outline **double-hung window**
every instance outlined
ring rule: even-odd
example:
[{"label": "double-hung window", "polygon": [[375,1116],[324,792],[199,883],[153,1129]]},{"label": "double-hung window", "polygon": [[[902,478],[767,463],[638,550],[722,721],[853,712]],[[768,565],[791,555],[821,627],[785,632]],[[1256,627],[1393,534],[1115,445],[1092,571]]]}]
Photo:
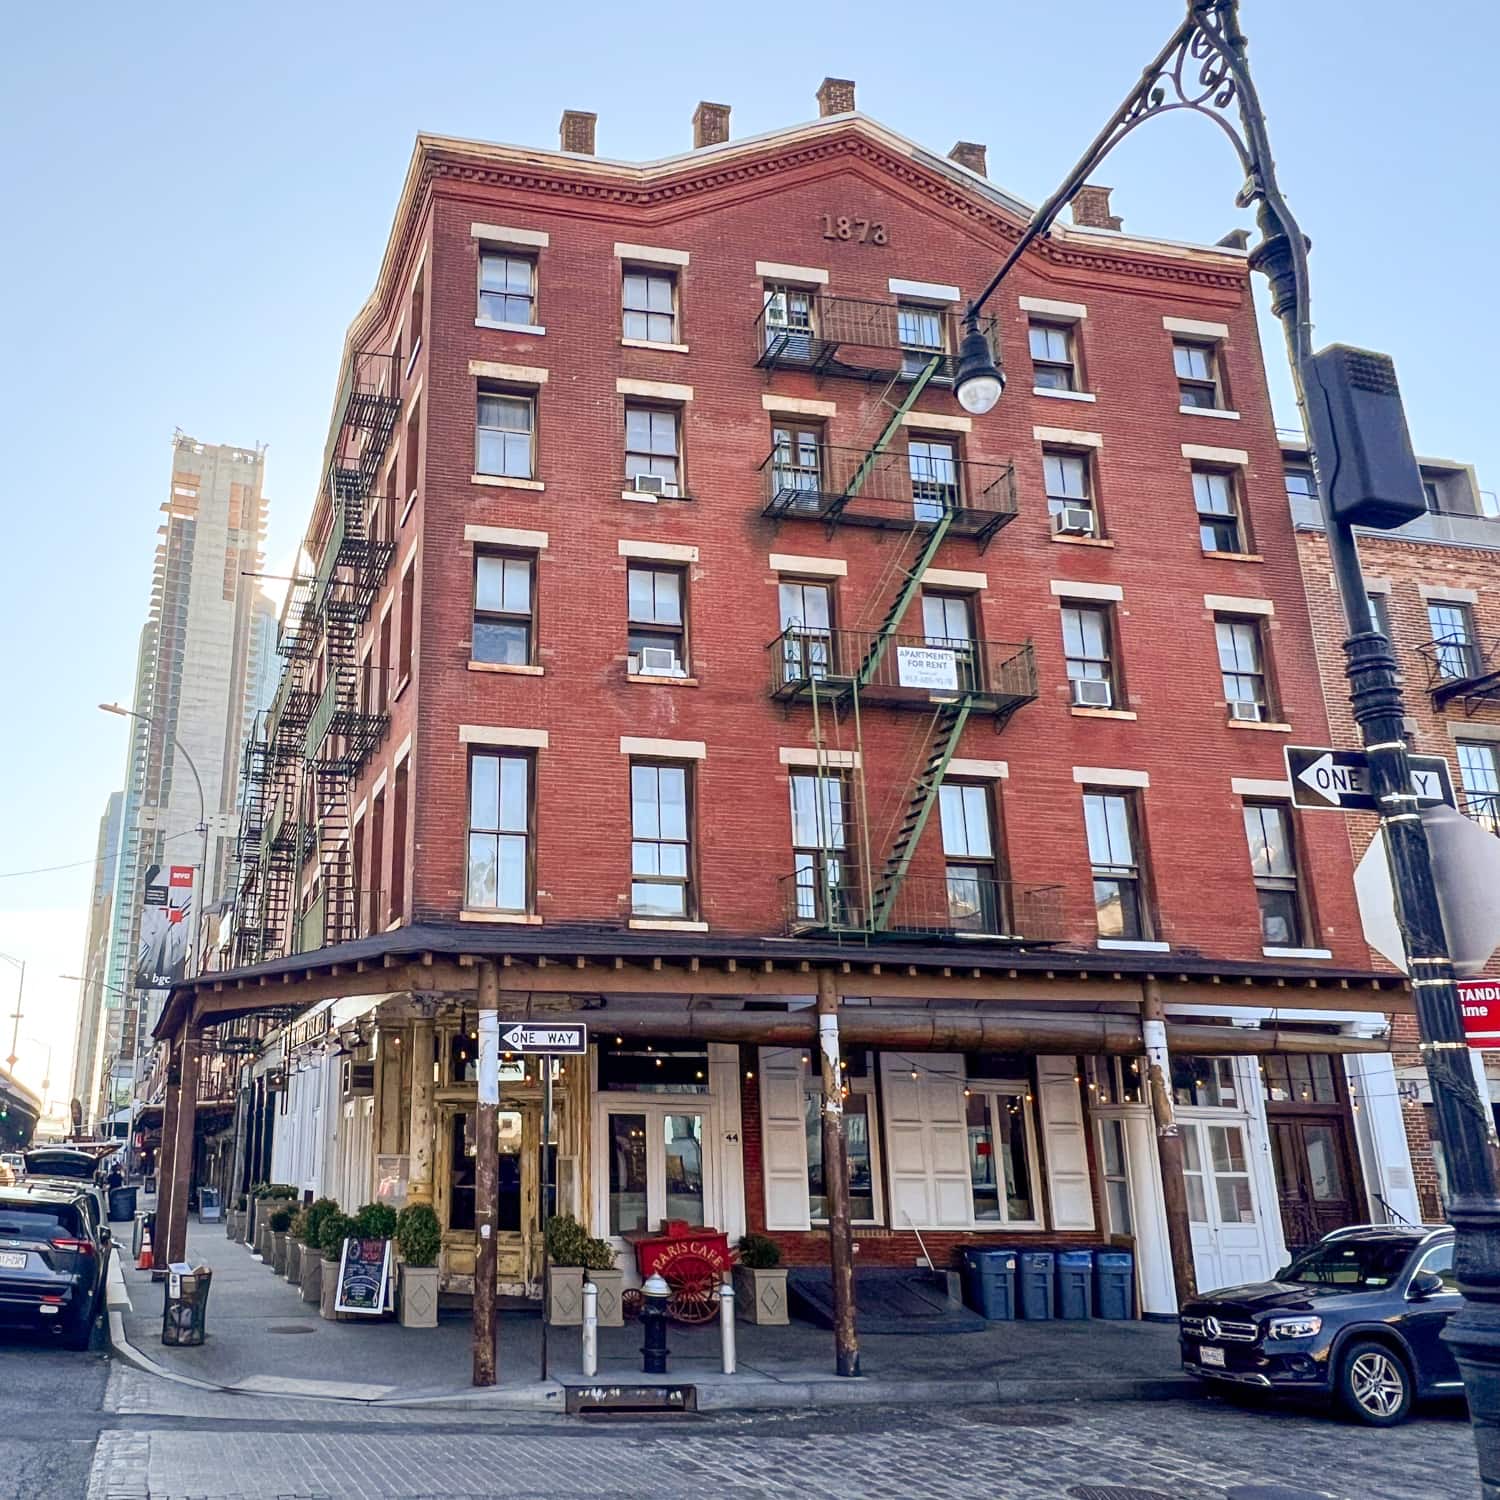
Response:
[{"label": "double-hung window", "polygon": [[1033,1154],[1029,1084],[1022,1080],[1011,1083],[988,1083],[970,1077],[964,1089],[972,1211],[976,1224],[1033,1224],[1039,1219],[1031,1165]]},{"label": "double-hung window", "polygon": [[480,552],[475,554],[474,617],[471,656],[473,661],[524,666],[532,662],[534,645],[533,616],[533,558],[521,556]]},{"label": "double-hung window", "polygon": [[677,343],[676,276],[666,271],[627,270],[623,277],[622,305],[623,311],[623,335],[625,339],[670,344]]},{"label": "double-hung window", "polygon": [[684,676],[687,669],[685,591],[685,575],[683,569],[634,563],[627,570],[627,592],[629,673],[643,675]]},{"label": "double-hung window", "polygon": [[1085,512],[1087,523],[1076,529],[1096,532],[1100,530],[1092,496],[1089,458],[1085,453],[1043,449],[1044,486],[1049,514],[1055,517],[1064,509]]},{"label": "double-hung window", "polygon": [[660,483],[651,487],[661,493],[674,496],[681,494],[681,467],[679,413],[675,408],[627,406],[625,410],[625,477],[627,486],[637,486],[637,476],[651,476]]},{"label": "double-hung window", "polygon": [[691,914],[691,871],[689,766],[676,763],[631,762],[632,863],[631,908],[634,916],[652,918],[688,918]]},{"label": "double-hung window", "polygon": [[772,429],[773,447],[771,461],[771,500],[799,509],[820,510],[823,486],[823,429],[810,423],[775,423]]},{"label": "double-hung window", "polygon": [[1394,644],[1394,636],[1392,632],[1388,595],[1383,592],[1369,592],[1366,597],[1371,616],[1376,629]]},{"label": "double-hung window", "polygon": [[1231,719],[1258,721],[1270,718],[1270,699],[1264,652],[1263,628],[1260,619],[1215,616],[1215,629],[1222,683]]},{"label": "double-hung window", "polygon": [[1242,553],[1246,550],[1239,511],[1236,478],[1231,471],[1195,467],[1192,471],[1192,484],[1199,527],[1201,545],[1204,552]]},{"label": "double-hung window", "polygon": [[1107,606],[1087,604],[1065,604],[1060,613],[1067,674],[1071,684],[1072,704],[1081,707],[1112,708],[1116,701],[1116,670],[1112,654],[1111,612]]},{"label": "double-hung window", "polygon": [[1028,329],[1029,346],[1033,364],[1035,389],[1074,391],[1078,388],[1073,329],[1069,325],[1032,321]]},{"label": "double-hung window", "polygon": [[896,315],[898,340],[902,354],[902,373],[909,378],[922,373],[933,357],[947,352],[944,309],[915,303],[897,303]]},{"label": "double-hung window", "polygon": [[935,522],[958,508],[960,502],[960,472],[956,446],[952,441],[914,436],[909,440],[908,463],[911,482],[914,518],[919,522]]},{"label": "double-hung window", "polygon": [[1317,497],[1313,473],[1309,466],[1289,464],[1285,468],[1285,486],[1288,499],[1293,502],[1315,502]]},{"label": "double-hung window", "polygon": [[1003,915],[997,870],[990,791],[985,784],[945,783],[940,787],[939,802],[946,880],[946,894],[949,922],[955,931],[995,934],[1003,931]]},{"label": "double-hung window", "polygon": [[1129,792],[1102,790],[1086,790],[1083,799],[1088,846],[1091,864],[1098,933],[1101,938],[1129,941],[1147,939],[1146,908],[1142,890],[1143,874],[1139,856],[1134,798]]},{"label": "double-hung window", "polygon": [[469,799],[466,907],[522,914],[529,910],[531,886],[531,760],[517,753],[474,751],[469,762]]},{"label": "double-hung window", "polygon": [[535,259],[504,250],[482,250],[480,256],[479,317],[487,322],[531,328],[535,322]]},{"label": "double-hung window", "polygon": [[784,360],[810,361],[815,328],[815,293],[809,289],[771,282],[765,286],[763,324],[766,349]]},{"label": "double-hung window", "polygon": [[925,645],[954,653],[959,688],[966,691],[974,691],[978,685],[979,667],[972,600],[966,595],[923,592],[922,611]]},{"label": "double-hung window", "polygon": [[1247,803],[1243,810],[1245,829],[1260,912],[1262,940],[1266,946],[1303,947],[1303,924],[1296,857],[1289,809],[1282,803]]},{"label": "double-hung window", "polygon": [[796,916],[799,921],[825,925],[845,925],[851,917],[853,871],[845,864],[848,843],[846,785],[840,773],[797,772],[790,774],[791,814]]},{"label": "double-hung window", "polygon": [[783,684],[826,678],[830,670],[833,650],[832,619],[833,614],[832,589],[828,583],[795,579],[782,579],[779,584],[778,597],[783,646]]},{"label": "double-hung window", "polygon": [[[844,1076],[843,1119],[844,1146],[848,1172],[849,1218],[856,1223],[876,1222],[879,1204],[874,1131],[875,1104],[873,1054],[858,1048],[851,1053]],[[803,1073],[804,1126],[808,1167],[809,1217],[814,1223],[828,1220],[828,1204],[822,1153],[822,1098],[820,1070],[810,1059]]]},{"label": "double-hung window", "polygon": [[478,393],[476,459],[476,469],[479,474],[530,480],[534,478],[535,403],[533,396],[502,391],[481,386]]},{"label": "double-hung window", "polygon": [[1464,798],[1465,810],[1469,816],[1493,833],[1500,834],[1500,763],[1497,759],[1497,745],[1488,741],[1457,741],[1456,749]]},{"label": "double-hung window", "polygon": [[1469,607],[1464,603],[1430,601],[1427,606],[1429,622],[1433,635],[1434,658],[1439,672],[1444,678],[1461,679],[1475,675],[1476,657],[1472,613]]},{"label": "double-hung window", "polygon": [[1178,341],[1173,344],[1174,369],[1178,380],[1181,408],[1222,409],[1224,405],[1217,350],[1213,344]]}]

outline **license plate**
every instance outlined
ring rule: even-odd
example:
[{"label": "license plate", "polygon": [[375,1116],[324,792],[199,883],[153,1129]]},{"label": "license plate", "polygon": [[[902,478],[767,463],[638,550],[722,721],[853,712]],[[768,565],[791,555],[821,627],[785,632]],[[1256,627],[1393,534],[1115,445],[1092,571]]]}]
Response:
[{"label": "license plate", "polygon": [[25,1269],[27,1262],[27,1255],[23,1253],[0,1252],[0,1269]]},{"label": "license plate", "polygon": [[1225,1353],[1223,1349],[1211,1346],[1201,1346],[1199,1352],[1199,1359],[1201,1364],[1207,1367],[1223,1368],[1225,1364]]}]

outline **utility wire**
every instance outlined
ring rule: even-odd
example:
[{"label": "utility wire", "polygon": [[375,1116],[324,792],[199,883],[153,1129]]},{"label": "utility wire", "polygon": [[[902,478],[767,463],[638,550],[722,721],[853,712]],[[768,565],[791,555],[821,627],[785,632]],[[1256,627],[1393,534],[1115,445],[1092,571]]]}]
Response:
[{"label": "utility wire", "polygon": [[[97,855],[86,859],[58,865],[8,872],[0,872],[0,879],[17,878],[72,869],[94,864],[97,860]],[[200,829],[190,829],[164,838],[163,842],[169,842],[190,835],[201,836]]]}]

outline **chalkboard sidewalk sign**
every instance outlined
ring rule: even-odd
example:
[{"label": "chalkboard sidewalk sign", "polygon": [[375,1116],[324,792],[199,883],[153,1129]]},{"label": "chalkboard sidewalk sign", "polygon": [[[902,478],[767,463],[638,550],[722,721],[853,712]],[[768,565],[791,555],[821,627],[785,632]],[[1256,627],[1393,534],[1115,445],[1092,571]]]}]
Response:
[{"label": "chalkboard sidewalk sign", "polygon": [[335,1305],[335,1311],[379,1316],[386,1306],[390,1269],[391,1243],[388,1239],[368,1239],[352,1237],[344,1239],[340,1260]]}]

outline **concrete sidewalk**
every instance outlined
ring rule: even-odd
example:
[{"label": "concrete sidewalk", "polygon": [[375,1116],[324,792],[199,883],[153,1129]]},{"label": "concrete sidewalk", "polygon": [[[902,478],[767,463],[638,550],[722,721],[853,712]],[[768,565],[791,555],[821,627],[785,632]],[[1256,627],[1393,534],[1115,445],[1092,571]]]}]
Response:
[{"label": "concrete sidewalk", "polygon": [[683,1383],[695,1387],[698,1409],[759,1409],[852,1404],[941,1404],[1162,1399],[1196,1399],[1202,1387],[1178,1371],[1175,1328],[1138,1322],[1003,1323],[976,1334],[862,1337],[860,1379],[834,1376],[832,1335],[801,1321],[777,1329],[738,1324],[738,1374],[721,1374],[719,1325],[669,1327],[669,1376],[648,1381],[641,1372],[639,1323],[599,1331],[599,1374],[584,1382],[578,1329],[548,1329],[549,1379],[541,1378],[542,1323],[536,1310],[502,1311],[499,1322],[499,1384],[480,1390],[471,1386],[472,1333],[467,1310],[444,1313],[436,1330],[406,1330],[390,1319],[325,1322],[299,1292],[214,1225],[189,1225],[188,1260],[213,1268],[205,1344],[195,1348],[167,1348],[160,1341],[164,1287],[127,1262],[113,1279],[110,1300],[111,1341],[117,1355],[162,1378],[233,1393],[372,1403],[562,1412],[567,1387]]}]

